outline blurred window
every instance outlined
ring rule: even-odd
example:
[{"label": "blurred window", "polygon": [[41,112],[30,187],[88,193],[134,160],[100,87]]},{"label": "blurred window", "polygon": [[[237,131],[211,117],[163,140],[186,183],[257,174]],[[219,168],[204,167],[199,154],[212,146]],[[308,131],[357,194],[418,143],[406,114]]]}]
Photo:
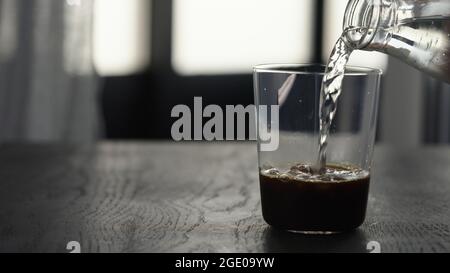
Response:
[{"label": "blurred window", "polygon": [[151,0],[96,0],[94,30],[94,59],[98,72],[103,76],[114,76],[129,75],[145,69],[149,65],[150,55],[150,46],[151,22],[150,18],[151,6]]},{"label": "blurred window", "polygon": [[255,64],[275,62],[307,62],[312,61],[313,28],[314,0],[174,0],[173,7],[173,33],[172,62],[174,70],[181,75],[227,74],[250,73]]}]

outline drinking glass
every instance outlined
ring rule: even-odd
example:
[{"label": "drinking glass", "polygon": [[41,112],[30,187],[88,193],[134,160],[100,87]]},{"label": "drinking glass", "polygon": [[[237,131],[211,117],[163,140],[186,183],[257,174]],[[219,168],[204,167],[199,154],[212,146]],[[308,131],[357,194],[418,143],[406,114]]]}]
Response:
[{"label": "drinking glass", "polygon": [[258,149],[262,213],[266,222],[276,228],[296,232],[320,234],[335,233],[355,229],[364,222],[367,204],[372,158],[376,133],[377,116],[381,70],[359,67],[347,67],[343,83],[342,93],[338,101],[336,114],[328,137],[327,166],[334,169],[338,175],[344,175],[342,180],[322,181],[320,177],[306,179],[303,172],[314,174],[313,168],[316,164],[319,154],[319,113],[320,95],[325,66],[317,65],[275,64],[255,66],[254,70],[255,102],[257,107],[258,133]]}]

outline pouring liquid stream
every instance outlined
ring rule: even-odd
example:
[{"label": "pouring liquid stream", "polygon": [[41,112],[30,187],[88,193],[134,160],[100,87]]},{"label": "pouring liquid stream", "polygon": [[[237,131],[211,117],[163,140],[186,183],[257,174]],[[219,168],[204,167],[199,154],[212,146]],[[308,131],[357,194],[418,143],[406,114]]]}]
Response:
[{"label": "pouring liquid stream", "polygon": [[337,109],[338,100],[342,92],[342,85],[345,73],[345,68],[348,62],[353,49],[349,46],[347,44],[343,35],[336,44],[333,50],[325,71],[320,95],[319,132],[319,154],[315,169],[315,173],[322,173],[326,172],[328,137]]}]

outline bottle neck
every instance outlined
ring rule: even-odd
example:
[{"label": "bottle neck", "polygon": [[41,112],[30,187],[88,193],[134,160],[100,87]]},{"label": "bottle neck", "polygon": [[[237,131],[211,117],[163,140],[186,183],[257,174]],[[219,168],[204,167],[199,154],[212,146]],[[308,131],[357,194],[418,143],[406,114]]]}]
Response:
[{"label": "bottle neck", "polygon": [[440,79],[450,82],[449,71],[449,61],[447,57],[450,51],[450,10],[450,0],[350,0],[345,15],[343,41],[354,50],[379,51],[398,58],[406,63]]},{"label": "bottle neck", "polygon": [[373,50],[381,50],[390,38],[391,33],[397,19],[398,0],[350,0],[345,13],[344,22],[344,32],[343,37],[347,44],[354,49]]}]

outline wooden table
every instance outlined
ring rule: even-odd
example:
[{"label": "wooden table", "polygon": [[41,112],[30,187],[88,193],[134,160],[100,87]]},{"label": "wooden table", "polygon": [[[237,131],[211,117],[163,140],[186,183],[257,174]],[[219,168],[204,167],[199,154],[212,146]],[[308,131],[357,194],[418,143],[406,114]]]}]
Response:
[{"label": "wooden table", "polygon": [[353,232],[330,236],[308,236],[291,234],[275,230],[266,225],[261,216],[255,145],[251,143],[183,143],[154,142],[150,143],[104,143],[88,147],[56,145],[0,145],[0,252],[67,252],[66,245],[69,241],[80,241],[82,252],[367,252],[367,243],[374,240],[380,244],[382,252],[450,252],[450,147],[437,147],[400,150],[379,146],[376,150],[367,220],[361,228]]}]

